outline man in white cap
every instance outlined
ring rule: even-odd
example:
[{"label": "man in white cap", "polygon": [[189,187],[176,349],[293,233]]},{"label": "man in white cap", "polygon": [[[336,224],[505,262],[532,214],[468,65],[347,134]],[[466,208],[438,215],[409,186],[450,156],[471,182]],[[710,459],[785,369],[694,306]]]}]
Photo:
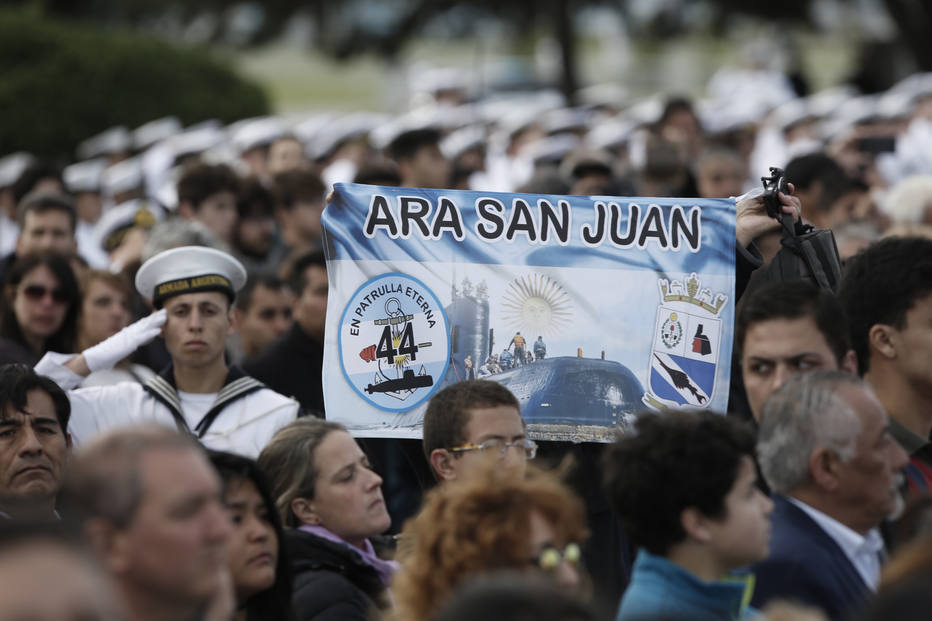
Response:
[{"label": "man in white cap", "polygon": [[[231,307],[236,291],[243,286],[247,275],[241,264],[229,254],[209,248],[189,246],[164,251],[144,263],[136,275],[136,289],[159,310],[78,355],[49,353],[36,365],[36,371],[55,380],[70,396],[72,411],[70,430],[77,445],[109,428],[154,421],[195,434],[207,447],[256,457],[276,430],[299,416],[299,403],[269,389],[237,367],[227,367],[224,357],[224,342],[233,329]],[[145,385],[133,383],[74,389],[92,370],[108,369],[160,333],[173,362]]]}]

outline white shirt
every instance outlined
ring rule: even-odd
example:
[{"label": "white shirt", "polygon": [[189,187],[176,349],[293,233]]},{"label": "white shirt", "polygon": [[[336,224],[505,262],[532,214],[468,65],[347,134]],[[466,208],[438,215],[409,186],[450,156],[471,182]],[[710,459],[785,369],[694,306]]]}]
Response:
[{"label": "white shirt", "polygon": [[789,496],[786,498],[803,511],[838,544],[855,568],[865,583],[872,591],[876,591],[881,572],[881,562],[880,557],[883,552],[883,540],[876,528],[870,530],[865,537],[835,519],[797,499]]},{"label": "white shirt", "polygon": [[[139,383],[127,382],[106,386],[75,388],[85,379],[63,365],[75,355],[47,352],[35,367],[36,373],[48,376],[67,392],[71,405],[69,428],[75,446],[79,446],[101,433],[111,429],[150,422],[177,429],[177,423],[172,410]],[[256,458],[277,430],[296,419],[300,407],[297,402],[265,387],[227,401],[218,417],[199,440],[209,448]],[[187,411],[190,400],[180,408],[186,425],[193,430],[203,416],[202,412]],[[196,401],[203,397],[204,401],[218,395],[187,395]]]},{"label": "white shirt", "polygon": [[200,421],[209,411],[217,398],[218,393],[191,393],[178,390],[177,394],[182,407],[181,408],[186,420],[191,420]]}]

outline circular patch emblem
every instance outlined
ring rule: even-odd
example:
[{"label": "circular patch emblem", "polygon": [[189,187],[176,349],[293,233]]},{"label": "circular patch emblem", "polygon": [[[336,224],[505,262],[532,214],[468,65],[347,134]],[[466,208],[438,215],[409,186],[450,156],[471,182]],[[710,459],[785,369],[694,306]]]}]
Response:
[{"label": "circular patch emblem", "polygon": [[449,362],[449,328],[443,308],[437,296],[420,281],[402,273],[388,273],[369,280],[356,291],[344,309],[340,324],[339,347],[343,372],[348,382],[362,398],[380,410],[396,412],[409,411],[429,398],[437,389]]},{"label": "circular patch emblem", "polygon": [[671,349],[677,346],[681,341],[683,333],[683,329],[681,324],[678,320],[677,314],[674,311],[663,324],[661,330],[661,340],[666,347]]}]

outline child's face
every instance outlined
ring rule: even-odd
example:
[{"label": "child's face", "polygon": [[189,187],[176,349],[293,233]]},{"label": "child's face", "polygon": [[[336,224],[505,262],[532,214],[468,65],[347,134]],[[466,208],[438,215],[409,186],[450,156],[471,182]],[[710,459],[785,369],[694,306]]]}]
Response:
[{"label": "child's face", "polygon": [[725,500],[725,515],[719,520],[710,522],[710,546],[713,552],[718,555],[721,565],[727,568],[736,568],[767,558],[771,531],[770,517],[773,507],[772,501],[760,491],[756,484],[757,475],[752,459],[748,456],[744,456],[741,461],[735,481]]}]

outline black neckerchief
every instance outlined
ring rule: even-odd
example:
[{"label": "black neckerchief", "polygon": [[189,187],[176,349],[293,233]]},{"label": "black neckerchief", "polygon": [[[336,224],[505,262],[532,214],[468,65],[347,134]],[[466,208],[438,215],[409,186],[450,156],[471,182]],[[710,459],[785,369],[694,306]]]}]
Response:
[{"label": "black neckerchief", "polygon": [[210,409],[198,423],[193,431],[189,427],[182,413],[180,400],[177,393],[172,365],[171,363],[142,386],[145,390],[169,409],[179,430],[194,435],[199,439],[203,437],[224,408],[231,402],[245,395],[264,388],[264,384],[249,376],[236,365],[229,367],[227,375],[214,403]]}]

